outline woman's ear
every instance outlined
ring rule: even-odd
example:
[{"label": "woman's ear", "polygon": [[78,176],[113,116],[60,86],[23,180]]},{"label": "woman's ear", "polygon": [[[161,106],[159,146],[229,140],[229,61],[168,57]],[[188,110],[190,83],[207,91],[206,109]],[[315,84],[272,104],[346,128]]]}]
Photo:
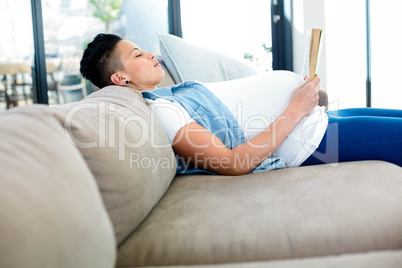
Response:
[{"label": "woman's ear", "polygon": [[129,80],[127,79],[120,74],[119,73],[115,73],[111,75],[111,80],[114,84],[118,85],[123,86],[127,85],[126,82],[127,81]]}]

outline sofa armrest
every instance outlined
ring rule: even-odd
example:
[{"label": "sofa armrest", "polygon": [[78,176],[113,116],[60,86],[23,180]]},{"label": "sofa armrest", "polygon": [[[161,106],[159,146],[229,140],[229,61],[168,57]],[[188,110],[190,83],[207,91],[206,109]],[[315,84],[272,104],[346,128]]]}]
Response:
[{"label": "sofa armrest", "polygon": [[328,110],[328,96],[327,92],[323,89],[321,87],[318,92],[319,96],[319,106],[325,106],[325,110]]}]

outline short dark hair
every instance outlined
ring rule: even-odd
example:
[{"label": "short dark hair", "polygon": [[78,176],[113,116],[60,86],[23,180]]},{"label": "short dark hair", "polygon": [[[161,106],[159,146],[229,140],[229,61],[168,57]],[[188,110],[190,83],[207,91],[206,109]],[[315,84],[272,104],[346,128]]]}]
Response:
[{"label": "short dark hair", "polygon": [[118,42],[122,40],[122,38],[116,35],[112,34],[108,34],[100,33],[94,39],[87,47],[84,51],[83,56],[80,63],[80,71],[83,77],[89,80],[98,87],[102,88],[109,85],[114,85],[110,78],[112,74],[120,70],[124,70],[124,66],[121,61],[119,55],[116,55],[115,48]]}]

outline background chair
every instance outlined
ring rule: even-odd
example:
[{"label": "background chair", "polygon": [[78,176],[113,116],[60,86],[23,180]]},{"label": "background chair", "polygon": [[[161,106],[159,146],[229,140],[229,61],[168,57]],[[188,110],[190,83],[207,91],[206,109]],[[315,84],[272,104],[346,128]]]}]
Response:
[{"label": "background chair", "polygon": [[80,58],[76,57],[70,57],[68,58],[64,58],[62,61],[60,70],[62,78],[57,84],[57,89],[59,97],[59,103],[66,103],[78,101],[87,96],[86,86],[85,79],[81,75],[79,71]]}]

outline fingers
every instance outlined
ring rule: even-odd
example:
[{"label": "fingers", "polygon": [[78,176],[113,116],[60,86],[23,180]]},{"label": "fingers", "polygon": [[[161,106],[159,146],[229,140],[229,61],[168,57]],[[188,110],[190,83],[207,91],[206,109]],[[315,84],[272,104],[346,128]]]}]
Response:
[{"label": "fingers", "polygon": [[306,80],[305,83],[297,88],[296,87],[296,91],[297,91],[305,87],[309,82]]},{"label": "fingers", "polygon": [[305,91],[308,95],[310,100],[314,107],[318,105],[319,98],[318,93],[320,86],[320,78],[321,77],[317,76],[307,84],[305,88]]},{"label": "fingers", "polygon": [[304,79],[305,81],[305,83],[296,89],[296,91],[301,89],[305,87],[306,85],[311,84],[309,85],[313,88],[316,88],[317,86],[319,87],[320,82],[320,78],[318,75],[311,80],[311,81]]},{"label": "fingers", "polygon": [[311,83],[313,87],[317,87],[320,83],[320,78],[318,75],[312,79],[310,83]]}]

